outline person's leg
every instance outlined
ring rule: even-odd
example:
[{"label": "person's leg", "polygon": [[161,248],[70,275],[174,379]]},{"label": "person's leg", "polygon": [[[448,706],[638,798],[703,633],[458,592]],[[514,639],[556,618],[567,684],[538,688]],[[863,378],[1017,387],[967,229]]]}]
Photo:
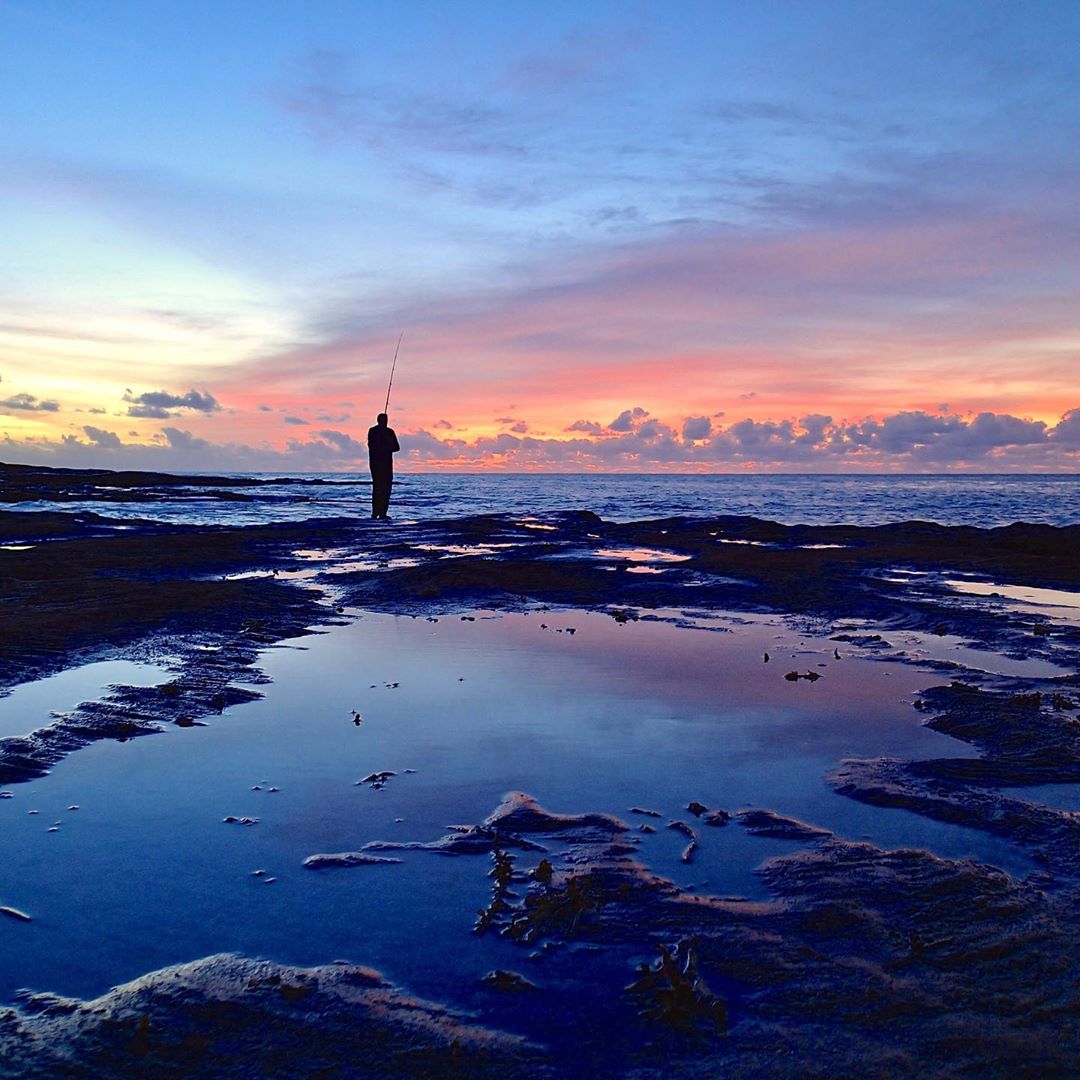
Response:
[{"label": "person's leg", "polygon": [[380,513],[379,507],[381,496],[380,487],[379,470],[377,466],[373,465],[370,468],[372,480],[372,490],[371,495],[372,511],[371,515],[372,519],[378,518]]},{"label": "person's leg", "polygon": [[385,481],[384,495],[382,507],[382,517],[387,518],[393,483],[392,464],[387,470]]},{"label": "person's leg", "polygon": [[387,516],[390,493],[391,471],[389,467],[382,465],[372,467],[373,488],[372,499],[373,517],[380,518]]}]

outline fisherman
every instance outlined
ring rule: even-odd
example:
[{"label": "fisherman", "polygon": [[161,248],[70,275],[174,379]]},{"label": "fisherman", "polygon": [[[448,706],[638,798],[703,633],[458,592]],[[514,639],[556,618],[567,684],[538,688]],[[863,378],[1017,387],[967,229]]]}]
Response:
[{"label": "fisherman", "polygon": [[372,478],[372,519],[389,521],[388,512],[393,476],[393,454],[399,452],[400,448],[396,434],[392,428],[388,427],[388,415],[384,412],[377,415],[377,424],[369,429],[367,439],[369,454],[369,465]]}]

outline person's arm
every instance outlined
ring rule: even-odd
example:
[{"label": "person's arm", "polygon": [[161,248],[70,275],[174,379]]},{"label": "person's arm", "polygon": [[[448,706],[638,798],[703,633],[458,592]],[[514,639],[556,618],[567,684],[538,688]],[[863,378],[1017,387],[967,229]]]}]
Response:
[{"label": "person's arm", "polygon": [[400,446],[395,432],[391,429],[390,433],[391,443],[392,441],[391,452],[395,453],[400,451]]}]

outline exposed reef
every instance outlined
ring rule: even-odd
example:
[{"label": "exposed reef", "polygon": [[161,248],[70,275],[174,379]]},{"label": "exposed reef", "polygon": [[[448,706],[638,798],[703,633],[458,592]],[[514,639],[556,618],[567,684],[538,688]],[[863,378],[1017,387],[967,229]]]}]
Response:
[{"label": "exposed reef", "polygon": [[247,501],[251,496],[230,489],[254,490],[302,484],[306,486],[334,486],[338,482],[324,479],[283,477],[278,478],[231,477],[212,475],[182,475],[152,472],[57,468],[0,463],[0,502],[14,503],[46,501],[62,502],[91,500],[96,501],[148,502],[183,498],[188,491],[200,498],[210,497],[230,501]]},{"label": "exposed reef", "polygon": [[[562,1058],[569,1049],[555,1040],[546,1047],[559,1074],[656,1075],[676,1056],[688,1075],[781,1076],[889,1075],[960,1076],[1070,1075],[1075,1069],[1080,1047],[1074,1020],[1080,1000],[1074,977],[1078,923],[1074,887],[1055,893],[982,864],[911,850],[885,851],[764,810],[742,811],[735,819],[754,834],[802,842],[801,850],[768,860],[759,872],[774,897],[765,902],[692,894],[646,869],[626,841],[627,825],[604,815],[554,815],[520,792],[469,831],[488,836],[494,883],[492,903],[475,925],[478,933],[496,933],[530,951],[536,977],[526,1010],[558,1009],[558,996],[569,991],[560,947],[593,950],[573,953],[578,995],[595,1024],[621,1035],[594,1045],[577,1045],[577,1066]],[[483,854],[484,844],[454,851],[457,855]],[[524,1023],[510,1008],[506,1023],[512,1028]],[[726,831],[702,839],[723,844]]]},{"label": "exposed reef", "polygon": [[[510,955],[479,965],[472,988],[447,987],[453,1007],[412,998],[371,970],[341,963],[308,970],[222,955],[153,973],[88,1002],[27,991],[0,1013],[0,1077],[495,1076],[847,1076],[1079,1076],[1080,815],[1043,803],[1027,786],[1080,783],[1080,674],[1007,677],[925,657],[953,681],[924,689],[916,704],[928,727],[970,745],[976,756],[841,760],[827,777],[839,796],[999,836],[1038,869],[1024,879],[988,865],[855,841],[763,808],[711,808],[696,800],[652,808],[648,791],[625,796],[637,828],[605,813],[553,814],[524,792],[511,793],[488,817],[425,840],[330,840],[348,850],[309,855],[305,882],[329,888],[387,880],[432,853],[441,871],[486,874],[491,888],[485,907],[460,913],[461,948],[498,946]],[[895,630],[945,636],[1075,673],[1080,623],[956,589],[957,570],[1001,584],[1080,590],[1080,526],[973,529],[909,522],[872,528],[789,526],[737,517],[611,523],[585,511],[553,515],[540,526],[502,515],[388,526],[338,519],[249,528],[176,526],[49,511],[0,511],[0,689],[103,655],[155,660],[170,672],[158,687],[118,686],[21,736],[0,739],[0,786],[36,779],[81,745],[197,725],[257,696],[259,652],[281,640],[348,617],[348,606],[427,618],[568,604],[608,613],[630,635],[637,620],[707,611],[781,613],[832,637],[829,650],[905,661]],[[6,502],[168,498],[194,492],[241,500],[253,481],[0,467]],[[640,853],[665,839],[682,847],[685,873],[718,857],[741,831],[781,851],[758,868],[766,900],[715,895],[652,872]],[[764,673],[786,692],[827,696],[840,680],[768,656]],[[0,908],[6,930],[32,934],[44,924],[32,905]],[[359,786],[406,785],[386,770],[364,774]],[[258,821],[229,814],[230,826]]]},{"label": "exposed reef", "polygon": [[303,969],[221,954],[150,974],[87,1002],[46,993],[21,993],[15,1008],[0,1008],[0,1076],[87,1080],[160,1077],[226,1079],[256,1076],[391,1077],[412,1076],[541,1077],[550,1075],[536,1051],[524,1039],[474,1024],[463,1013],[409,996],[370,969],[342,964]]}]

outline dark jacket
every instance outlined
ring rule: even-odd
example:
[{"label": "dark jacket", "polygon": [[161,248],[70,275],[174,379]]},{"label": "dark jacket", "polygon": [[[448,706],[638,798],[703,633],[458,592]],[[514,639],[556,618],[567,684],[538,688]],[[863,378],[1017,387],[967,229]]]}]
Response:
[{"label": "dark jacket", "polygon": [[369,429],[367,441],[369,452],[369,462],[373,465],[391,465],[393,453],[398,452],[400,448],[395,432],[392,428],[376,425]]}]

